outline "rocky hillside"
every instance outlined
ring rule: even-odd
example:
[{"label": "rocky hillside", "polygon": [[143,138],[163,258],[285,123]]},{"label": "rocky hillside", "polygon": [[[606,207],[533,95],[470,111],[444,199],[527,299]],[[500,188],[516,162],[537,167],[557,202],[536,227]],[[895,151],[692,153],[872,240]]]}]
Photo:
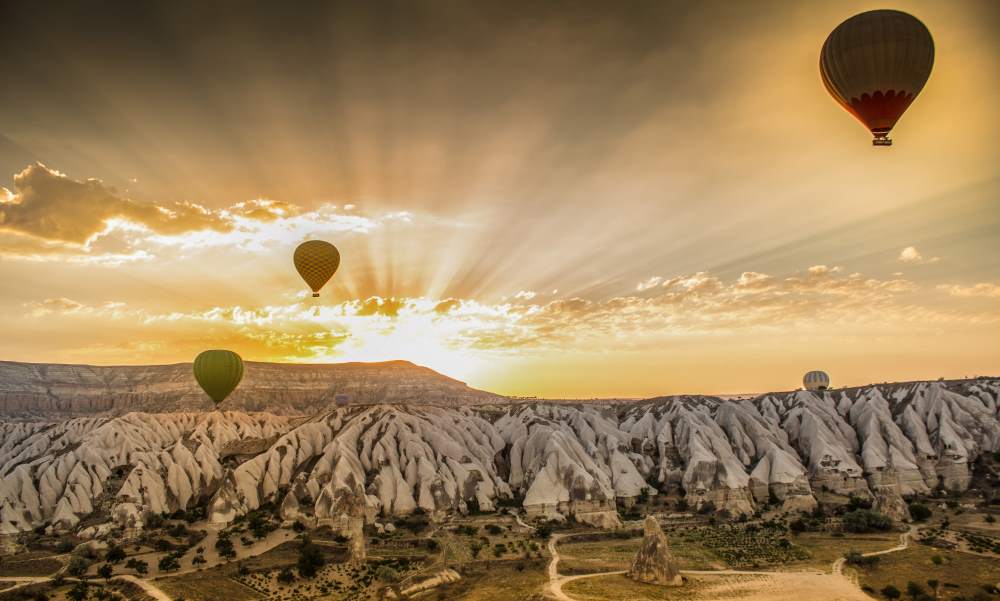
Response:
[{"label": "rocky hillside", "polygon": [[[121,414],[131,411],[152,412],[201,411],[213,409],[213,404],[195,383],[190,363],[152,366],[99,366],[0,362],[0,416],[81,416],[99,414]],[[316,414],[333,408],[336,394],[347,394],[351,404],[396,403],[454,405],[500,402],[503,397],[470,388],[463,383],[404,360],[378,363],[347,363],[320,365],[247,362],[243,381],[222,406],[226,410],[263,411],[286,415]]]},{"label": "rocky hillside", "polygon": [[875,496],[880,507],[899,507],[898,495],[939,487],[960,490],[970,487],[970,464],[985,453],[1000,450],[1000,379],[869,387],[840,391],[769,394],[750,400],[726,400],[710,397],[667,397],[632,403],[560,404],[535,403],[456,406],[402,404],[354,405],[309,417],[227,411],[153,413],[0,423],[0,532],[12,533],[42,525],[94,535],[115,525],[137,528],[148,514],[202,507],[211,520],[224,523],[271,500],[286,518],[336,524],[406,514],[420,508],[435,516],[475,509],[490,511],[505,503],[522,505],[529,514],[559,518],[568,514],[597,526],[618,526],[617,504],[646,492],[683,490],[694,507],[708,502],[735,513],[750,512],[771,501],[791,510],[813,508],[817,491]]}]

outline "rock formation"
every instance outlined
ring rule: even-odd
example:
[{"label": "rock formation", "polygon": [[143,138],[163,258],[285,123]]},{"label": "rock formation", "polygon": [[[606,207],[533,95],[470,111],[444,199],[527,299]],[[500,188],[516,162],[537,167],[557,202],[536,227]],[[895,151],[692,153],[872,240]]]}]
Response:
[{"label": "rock formation", "polygon": [[[873,496],[876,506],[900,520],[906,517],[900,495],[939,486],[961,491],[969,486],[972,462],[983,453],[1000,450],[1000,380],[974,380],[873,386],[847,390],[769,394],[745,402],[689,395],[619,403],[504,403],[488,405],[379,404],[341,407],[309,417],[277,414],[284,401],[268,412],[212,411],[57,417],[0,420],[0,534],[21,532],[40,526],[76,531],[83,521],[96,534],[106,524],[140,530],[149,515],[204,506],[212,522],[226,523],[270,501],[286,521],[330,526],[353,540],[362,526],[420,510],[439,520],[451,512],[493,511],[500,501],[520,503],[529,515],[561,519],[569,516],[606,529],[621,526],[617,510],[644,495],[683,490],[693,508],[710,503],[733,514],[750,513],[775,500],[787,511],[811,510],[816,489]],[[61,390],[60,398],[71,407],[76,398]],[[0,380],[0,389],[9,391],[18,384]]]},{"label": "rock formation", "polygon": [[670,552],[667,538],[654,516],[647,516],[644,523],[644,538],[628,573],[628,577],[639,582],[669,586],[679,586],[684,583],[676,560]]}]

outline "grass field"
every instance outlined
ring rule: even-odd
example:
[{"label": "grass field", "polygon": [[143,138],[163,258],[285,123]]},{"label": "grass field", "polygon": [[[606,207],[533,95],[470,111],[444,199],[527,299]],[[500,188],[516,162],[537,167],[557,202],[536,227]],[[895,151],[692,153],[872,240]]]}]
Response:
[{"label": "grass field", "polygon": [[50,553],[43,553],[33,552],[19,555],[15,557],[5,556],[0,561],[0,579],[4,576],[43,576],[55,573],[63,566],[62,562],[52,558]]},{"label": "grass field", "polygon": [[188,574],[157,579],[154,583],[173,598],[183,598],[187,601],[218,601],[222,599],[236,601],[262,599],[264,597],[252,589],[238,582],[232,577],[235,573],[235,569],[232,565],[215,568]]},{"label": "grass field", "polygon": [[[927,581],[933,579],[940,583],[938,599],[949,599],[962,596],[970,599],[977,593],[984,592],[982,586],[1000,584],[1000,560],[934,548],[918,544],[900,552],[884,555],[876,565],[859,571],[859,582],[877,591],[890,584],[904,591],[909,580],[928,588]],[[935,562],[934,556],[940,557],[940,563]]]},{"label": "grass field", "polygon": [[851,535],[836,537],[828,533],[818,532],[807,532],[791,538],[794,544],[806,550],[811,555],[809,559],[789,562],[785,565],[792,567],[809,567],[830,571],[833,562],[842,557],[850,550],[856,550],[863,553],[887,549],[899,545],[899,537],[898,533],[880,534]]},{"label": "grass field", "polygon": [[430,600],[465,601],[533,601],[540,598],[540,594],[548,579],[546,571],[547,561],[538,559],[519,561],[496,561],[480,562],[463,566],[461,571],[462,579],[457,582],[439,587],[421,598]]}]

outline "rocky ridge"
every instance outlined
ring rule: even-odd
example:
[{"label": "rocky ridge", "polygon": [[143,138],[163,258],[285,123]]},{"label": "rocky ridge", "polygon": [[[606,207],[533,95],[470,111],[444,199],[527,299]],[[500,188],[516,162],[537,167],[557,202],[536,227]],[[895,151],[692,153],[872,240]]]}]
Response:
[{"label": "rocky ridge", "polygon": [[[346,395],[351,404],[405,403],[455,406],[502,402],[504,397],[471,388],[463,383],[407,361],[391,361],[378,363],[300,364],[265,363],[246,361],[243,381],[221,407],[231,411],[265,411],[282,415],[312,415],[335,408],[337,395]],[[200,389],[194,379],[191,363],[145,366],[102,366],[24,363],[0,361],[0,415],[51,418],[55,416],[120,415],[132,411],[152,413],[204,411],[215,409],[213,403]]]},{"label": "rocky ridge", "polygon": [[51,421],[7,421],[0,424],[0,533],[13,533],[41,526],[93,534],[112,527],[141,528],[146,515],[202,506],[212,521],[223,523],[272,501],[285,519],[329,524],[350,534],[364,524],[421,510],[438,519],[452,512],[491,511],[503,505],[521,505],[528,514],[561,519],[567,515],[603,527],[619,526],[617,506],[656,491],[683,491],[692,507],[711,503],[734,514],[749,513],[770,502],[794,511],[813,508],[817,491],[869,496],[899,519],[905,517],[901,495],[939,487],[964,491],[970,484],[970,464],[982,453],[1000,450],[1000,380],[977,380],[953,383],[927,382],[831,391],[770,394],[746,401],[692,396],[666,397],[631,403],[565,404],[533,403],[460,406],[385,404],[342,407],[313,416],[282,416],[271,413],[230,411],[142,413]]}]

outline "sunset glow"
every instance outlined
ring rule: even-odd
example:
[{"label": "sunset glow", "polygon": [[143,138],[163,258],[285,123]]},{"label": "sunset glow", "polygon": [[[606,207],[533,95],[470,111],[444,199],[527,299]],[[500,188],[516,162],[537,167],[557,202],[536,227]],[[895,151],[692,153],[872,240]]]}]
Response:
[{"label": "sunset glow", "polygon": [[[295,28],[330,28],[322,48],[288,39],[275,46],[240,17],[209,10],[197,16],[166,13],[154,40],[70,12],[9,34],[0,43],[0,61],[11,93],[0,94],[0,360],[110,364],[189,362],[202,348],[229,347],[247,360],[293,362],[409,360],[497,393],[551,397],[646,396],[675,393],[744,393],[796,388],[804,371],[823,368],[838,386],[880,381],[996,374],[1000,368],[1000,117],[1000,51],[997,3],[900,2],[933,30],[938,52],[931,81],[895,129],[892,149],[872,149],[868,134],[827,97],[816,71],[820,43],[838,21],[879,3],[854,1],[804,9],[789,3],[717,3],[678,16],[656,8],[602,19],[600,5],[574,12],[540,7],[535,15],[457,7],[439,24],[414,4],[396,22],[372,23],[365,8],[337,9],[322,23],[294,21]],[[291,265],[292,250],[308,238],[330,240],[342,254],[341,270],[314,300]],[[43,27],[56,42],[41,59],[31,41]]]}]

